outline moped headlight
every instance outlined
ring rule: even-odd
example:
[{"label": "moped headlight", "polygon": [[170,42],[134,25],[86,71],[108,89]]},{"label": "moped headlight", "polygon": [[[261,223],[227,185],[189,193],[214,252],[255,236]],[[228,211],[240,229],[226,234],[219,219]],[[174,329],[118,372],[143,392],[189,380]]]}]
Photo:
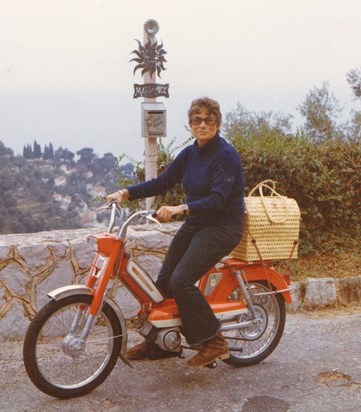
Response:
[{"label": "moped headlight", "polygon": [[90,236],[90,237],[87,238],[87,242],[90,249],[94,252],[98,253],[98,242],[96,238]]}]

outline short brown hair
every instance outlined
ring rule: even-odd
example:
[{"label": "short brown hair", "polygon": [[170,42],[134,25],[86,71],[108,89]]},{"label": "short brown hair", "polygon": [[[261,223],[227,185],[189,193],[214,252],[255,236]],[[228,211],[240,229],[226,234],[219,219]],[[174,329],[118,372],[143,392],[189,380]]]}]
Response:
[{"label": "short brown hair", "polygon": [[220,106],[218,102],[210,98],[206,97],[201,97],[203,98],[198,98],[193,100],[190,107],[188,111],[188,115],[189,121],[190,122],[193,115],[200,112],[202,108],[204,108],[211,114],[215,116],[217,123],[218,127],[220,127],[222,119],[222,115],[220,111]]}]

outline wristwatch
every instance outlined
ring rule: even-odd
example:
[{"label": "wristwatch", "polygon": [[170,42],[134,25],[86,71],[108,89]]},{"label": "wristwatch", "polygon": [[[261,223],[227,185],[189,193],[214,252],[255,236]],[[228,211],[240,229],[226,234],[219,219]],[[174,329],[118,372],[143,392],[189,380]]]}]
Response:
[{"label": "wristwatch", "polygon": [[182,207],[183,212],[183,216],[186,216],[188,214],[189,208],[187,204],[183,204]]}]

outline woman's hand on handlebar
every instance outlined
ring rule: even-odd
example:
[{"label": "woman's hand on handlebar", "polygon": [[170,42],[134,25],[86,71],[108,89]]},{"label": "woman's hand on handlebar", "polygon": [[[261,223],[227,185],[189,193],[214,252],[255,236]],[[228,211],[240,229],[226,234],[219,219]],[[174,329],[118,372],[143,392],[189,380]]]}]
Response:
[{"label": "woman's hand on handlebar", "polygon": [[158,221],[163,223],[170,222],[177,215],[183,215],[183,210],[182,205],[177,205],[179,206],[163,206],[158,209],[156,213],[156,217]]},{"label": "woman's hand on handlebar", "polygon": [[129,197],[129,192],[127,189],[123,189],[116,192],[110,194],[106,196],[106,199],[107,203],[111,203],[110,202],[115,200],[118,204],[120,204]]}]

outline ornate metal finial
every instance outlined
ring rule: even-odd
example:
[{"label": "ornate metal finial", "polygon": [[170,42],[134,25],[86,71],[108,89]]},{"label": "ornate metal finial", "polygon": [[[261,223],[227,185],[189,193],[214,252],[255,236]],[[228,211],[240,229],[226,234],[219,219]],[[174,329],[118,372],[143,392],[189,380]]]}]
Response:
[{"label": "ornate metal finial", "polygon": [[159,29],[159,25],[157,21],[153,19],[150,19],[146,21],[144,25],[144,29],[148,35],[154,35],[158,33]]},{"label": "ornate metal finial", "polygon": [[153,45],[150,40],[143,46],[139,40],[136,40],[139,46],[138,50],[134,50],[131,52],[139,56],[130,60],[138,63],[134,69],[134,74],[138,69],[142,69],[141,75],[143,76],[145,72],[149,72],[151,76],[156,72],[159,77],[162,70],[166,70],[163,63],[167,62],[164,56],[167,52],[163,48],[163,44],[158,45],[156,41]]}]

